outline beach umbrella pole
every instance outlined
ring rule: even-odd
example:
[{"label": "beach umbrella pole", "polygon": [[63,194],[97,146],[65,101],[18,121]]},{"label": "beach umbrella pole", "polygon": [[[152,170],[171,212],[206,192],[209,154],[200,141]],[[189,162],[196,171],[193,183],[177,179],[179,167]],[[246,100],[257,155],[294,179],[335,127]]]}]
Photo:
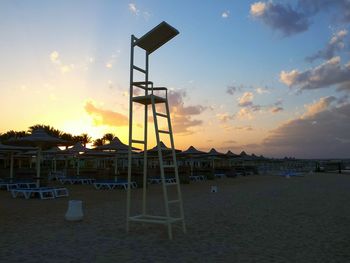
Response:
[{"label": "beach umbrella pole", "polygon": [[54,159],[54,165],[53,169],[54,167],[54,172],[58,171],[57,170],[57,166],[56,157]]},{"label": "beach umbrella pole", "polygon": [[13,179],[13,169],[14,161],[13,152],[11,152],[10,155],[10,178]]},{"label": "beach umbrella pole", "polygon": [[117,156],[115,156],[114,163],[114,169],[115,181],[117,181],[118,169],[118,160]]},{"label": "beach umbrella pole", "polygon": [[41,152],[42,150],[40,146],[38,149],[37,155],[36,166],[37,187],[41,186],[40,185],[40,166],[41,156]]},{"label": "beach umbrella pole", "polygon": [[192,177],[193,175],[193,160],[191,160],[190,163],[190,173]]},{"label": "beach umbrella pole", "polygon": [[79,157],[77,157],[77,174],[79,177],[80,173],[80,164]]}]

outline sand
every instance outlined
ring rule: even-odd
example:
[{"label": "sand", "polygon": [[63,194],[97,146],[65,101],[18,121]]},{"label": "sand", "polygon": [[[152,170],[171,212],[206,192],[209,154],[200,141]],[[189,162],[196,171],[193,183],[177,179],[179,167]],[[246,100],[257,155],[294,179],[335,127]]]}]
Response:
[{"label": "sand", "polygon": [[[122,190],[95,190],[92,186],[82,185],[68,186],[71,197],[52,200],[35,200],[13,199],[7,191],[0,191],[0,262],[7,262],[350,262],[350,174],[315,174],[300,178],[285,178],[274,176],[255,176],[221,179],[182,185],[185,212],[188,234],[184,235],[179,226],[174,228],[174,240],[168,240],[165,227],[161,225],[144,225],[133,223],[129,234],[125,234],[125,208],[126,192]],[[83,200],[85,216],[83,222],[65,222],[64,217],[69,199]],[[154,210],[161,205],[162,198],[159,185],[150,187],[150,210]],[[210,185],[218,185],[219,193],[209,193]],[[141,197],[141,189],[133,191],[134,201]]]}]

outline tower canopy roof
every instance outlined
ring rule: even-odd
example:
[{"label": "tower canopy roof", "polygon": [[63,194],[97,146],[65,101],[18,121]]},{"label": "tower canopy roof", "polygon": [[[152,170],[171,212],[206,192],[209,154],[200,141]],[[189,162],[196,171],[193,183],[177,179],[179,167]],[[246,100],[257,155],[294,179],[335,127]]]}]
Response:
[{"label": "tower canopy roof", "polygon": [[179,34],[179,31],[164,21],[158,25],[151,30],[136,41],[135,44],[136,45],[145,50],[150,54],[160,47],[166,43],[178,34]]}]

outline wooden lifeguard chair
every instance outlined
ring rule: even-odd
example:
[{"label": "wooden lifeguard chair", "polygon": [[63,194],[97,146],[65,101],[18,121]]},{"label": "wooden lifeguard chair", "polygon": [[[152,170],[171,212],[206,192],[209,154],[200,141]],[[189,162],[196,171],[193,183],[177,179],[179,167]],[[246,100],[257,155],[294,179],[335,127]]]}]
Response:
[{"label": "wooden lifeguard chair", "polygon": [[[149,55],[178,34],[177,30],[164,21],[140,38],[136,38],[133,34],[131,38],[130,75],[130,95],[129,118],[129,143],[128,166],[127,210],[127,219],[126,230],[129,232],[130,222],[153,223],[165,225],[167,227],[169,239],[172,239],[172,224],[179,222],[182,223],[183,232],[186,233],[186,228],[185,224],[178,169],[176,159],[173,134],[172,130],[168,100],[167,88],[163,87],[155,87],[149,79]],[[148,214],[147,207],[147,172],[148,164],[147,160],[148,110],[149,105],[152,109],[154,126],[157,144],[159,164],[165,211],[164,215],[154,215]],[[132,148],[134,144],[143,145],[143,184],[142,209],[141,214],[131,215],[131,193],[132,157],[133,157]],[[138,103],[144,105],[144,139],[134,139],[133,134],[133,103]],[[169,135],[172,158],[172,164],[164,164],[163,157],[163,149],[160,138],[160,134]],[[134,56],[134,48],[142,48],[145,52],[145,69],[141,68],[135,65]],[[170,183],[166,180],[164,169],[169,169],[174,169],[175,181]],[[158,118],[166,118],[167,130],[158,128]],[[135,70],[144,75],[144,81],[134,81],[134,73]],[[179,216],[171,215],[169,206],[178,205]],[[175,187],[177,198],[170,198],[168,192],[168,187]],[[165,113],[157,111],[156,104],[161,104],[165,105]],[[139,92],[135,93],[133,89],[141,89],[142,95]],[[159,91],[165,94],[163,96],[159,95]]]}]

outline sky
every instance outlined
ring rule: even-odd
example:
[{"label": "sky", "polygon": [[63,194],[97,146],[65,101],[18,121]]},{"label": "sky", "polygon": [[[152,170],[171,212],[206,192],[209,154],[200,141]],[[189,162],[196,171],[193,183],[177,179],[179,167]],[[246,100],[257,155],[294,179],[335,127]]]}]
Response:
[{"label": "sky", "polygon": [[[0,95],[0,134],[9,130],[26,130],[34,124],[45,124],[75,135],[87,133],[94,138],[99,138],[105,133],[111,132],[120,138],[124,143],[128,142],[130,35],[140,37],[161,22],[165,21],[180,31],[179,35],[150,55],[150,78],[156,85],[169,87],[169,97],[176,148],[184,150],[192,145],[201,150],[208,150],[213,147],[220,151],[246,152],[269,157],[324,158],[350,158],[350,38],[349,34],[350,16],[350,0],[250,1],[246,0],[226,1],[114,1],[100,0],[49,1],[39,0],[28,1],[2,0],[0,4]],[[134,133],[136,139],[143,139],[143,112],[141,107],[134,107]],[[155,145],[154,129],[149,130],[149,148]],[[144,60],[143,52],[136,51],[136,61],[141,67]],[[150,118],[149,127],[153,125]]]}]

